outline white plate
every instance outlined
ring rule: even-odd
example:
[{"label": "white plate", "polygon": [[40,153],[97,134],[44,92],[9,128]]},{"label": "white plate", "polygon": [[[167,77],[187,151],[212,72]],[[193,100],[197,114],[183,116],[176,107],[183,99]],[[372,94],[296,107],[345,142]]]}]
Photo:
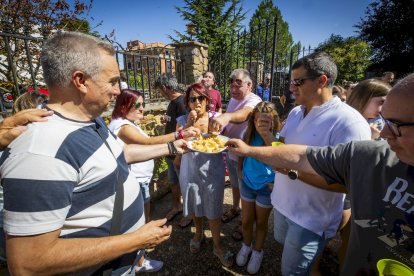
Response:
[{"label": "white plate", "polygon": [[[187,147],[191,150],[193,151],[202,153],[207,154],[215,154],[223,152],[223,151],[227,150],[227,147],[222,148],[220,151],[214,152],[206,152],[195,149],[192,146],[193,141],[197,141],[196,140],[194,137],[193,139],[187,142]],[[216,135],[217,137],[225,142],[229,140],[231,138],[221,135]],[[203,133],[204,134],[200,134],[205,138],[207,138],[211,136],[215,136],[213,134]]]}]

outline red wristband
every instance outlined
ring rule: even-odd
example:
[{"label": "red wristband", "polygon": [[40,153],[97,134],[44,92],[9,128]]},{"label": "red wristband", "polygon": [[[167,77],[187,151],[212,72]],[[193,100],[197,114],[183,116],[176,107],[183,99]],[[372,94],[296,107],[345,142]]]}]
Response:
[{"label": "red wristband", "polygon": [[178,131],[177,134],[177,138],[180,139],[184,139],[184,130],[182,129]]}]

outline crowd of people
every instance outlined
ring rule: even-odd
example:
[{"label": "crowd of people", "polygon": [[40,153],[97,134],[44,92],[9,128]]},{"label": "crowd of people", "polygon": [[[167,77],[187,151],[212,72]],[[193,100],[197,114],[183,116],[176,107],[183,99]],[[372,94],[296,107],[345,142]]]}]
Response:
[{"label": "crowd of people", "polygon": [[[181,214],[180,227],[194,223],[195,233],[186,246],[192,254],[200,253],[205,240],[203,218],[207,218],[213,241],[213,254],[224,267],[236,264],[251,274],[259,273],[265,253],[263,249],[267,236],[270,213],[274,216],[274,239],[282,245],[281,270],[283,275],[309,275],[318,272],[318,259],[328,242],[340,232],[343,242],[339,254],[341,273],[345,275],[376,275],[379,260],[392,259],[406,265],[408,270],[414,266],[412,199],[414,191],[414,112],[411,102],[414,97],[414,73],[392,85],[395,75],[387,71],[382,78],[368,79],[346,88],[335,86],[337,68],[332,58],[324,52],[317,52],[301,58],[293,64],[289,88],[281,102],[286,114],[280,114],[277,103],[273,103],[269,86],[271,75],[266,73],[264,83],[255,89],[248,70],[238,68],[230,74],[230,100],[224,113],[220,93],[215,88],[214,73],[205,71],[199,82],[189,85],[184,94],[173,74],[161,74],[156,81],[156,87],[169,102],[165,117],[165,135],[150,137],[138,126],[144,115],[145,98],[142,92],[129,88],[127,83],[120,87],[120,74],[111,45],[95,37],[75,32],[56,33],[44,43],[41,55],[41,64],[49,95],[47,99],[35,93],[26,94],[15,102],[15,115],[0,122],[0,147],[3,151],[0,166],[0,172],[4,195],[2,250],[12,274],[132,275],[143,272],[155,272],[163,268],[163,261],[146,258],[145,250],[169,240],[172,230],[166,223]],[[151,220],[149,187],[153,174],[154,158],[166,157],[168,168],[168,180],[172,193],[172,206],[165,219]],[[226,136],[228,153],[223,163],[223,153],[207,154],[188,150],[187,140],[196,139],[206,133]],[[240,219],[231,237],[241,241],[239,252],[230,252],[221,239],[221,225],[234,219]],[[223,210],[226,169],[231,183],[232,205],[228,210]],[[113,102],[112,122],[107,127],[100,116]]]}]

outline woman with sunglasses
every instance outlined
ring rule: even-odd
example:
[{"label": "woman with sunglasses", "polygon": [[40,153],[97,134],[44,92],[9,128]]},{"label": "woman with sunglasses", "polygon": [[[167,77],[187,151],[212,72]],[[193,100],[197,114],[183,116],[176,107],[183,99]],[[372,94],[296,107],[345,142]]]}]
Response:
[{"label": "woman with sunglasses", "polygon": [[[112,114],[112,120],[108,127],[115,134],[119,137],[121,141],[127,144],[137,144],[148,145],[161,144],[173,141],[187,137],[191,137],[196,135],[200,132],[192,128],[183,131],[160,136],[150,137],[135,123],[144,118],[144,113],[145,104],[142,92],[130,89],[123,89],[117,99]],[[140,187],[144,200],[144,211],[146,223],[150,221],[150,200],[149,185],[153,175],[154,164],[154,160],[150,160],[130,165],[131,170],[135,176]],[[135,271],[138,272],[155,272],[162,268],[163,264],[161,261],[141,259],[138,266]]]},{"label": "woman with sunglasses", "polygon": [[[212,154],[208,154],[196,152],[191,152],[183,155],[180,164],[180,183],[183,199],[183,206],[184,216],[193,215],[193,219],[196,230],[194,237],[190,241],[190,252],[194,254],[198,253],[205,238],[203,231],[203,216],[207,217],[213,240],[213,254],[216,255],[224,266],[229,267],[233,265],[233,257],[231,253],[224,251],[220,239],[221,218],[225,184],[223,159],[221,153]],[[189,114],[177,118],[177,129],[192,127],[200,129],[201,133],[208,133],[209,119],[217,115],[213,112],[208,112],[210,99],[208,93],[203,85],[196,83],[188,87],[184,101],[184,103],[189,111]],[[177,158],[175,164],[179,163]]]}]

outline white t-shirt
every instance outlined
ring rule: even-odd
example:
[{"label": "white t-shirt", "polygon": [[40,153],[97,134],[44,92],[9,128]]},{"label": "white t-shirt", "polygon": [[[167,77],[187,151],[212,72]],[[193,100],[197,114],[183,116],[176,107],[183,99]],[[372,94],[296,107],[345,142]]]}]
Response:
[{"label": "white t-shirt", "polygon": [[[240,100],[236,100],[231,98],[228,104],[226,112],[233,112],[241,109],[247,107],[254,108],[258,103],[262,101],[260,97],[253,93],[249,93],[244,99]],[[225,135],[231,138],[236,138],[243,139],[244,134],[247,129],[247,121],[239,124],[229,123],[225,128],[224,136]],[[238,157],[236,155],[229,152],[228,157],[233,160],[237,161]]]},{"label": "white t-shirt", "polygon": [[[130,165],[130,169],[139,182],[150,182],[153,175],[154,165],[154,160],[149,160],[147,161],[141,162]],[[149,137],[139,126],[133,123],[126,119],[118,118],[113,120],[112,120],[108,127],[114,134],[118,135],[120,128],[124,125],[130,125],[134,127],[142,134],[147,137]],[[117,140],[123,147],[125,143],[117,136]]]},{"label": "white t-shirt", "polygon": [[[303,117],[305,109],[303,106],[297,106],[291,111],[281,132],[281,137],[285,137],[285,144],[301,144],[313,146],[331,146],[355,140],[370,140],[371,136],[369,125],[359,112],[341,101],[336,97],[335,97],[320,106],[313,107],[305,118]],[[343,206],[343,202],[344,194],[327,191],[314,187],[299,180],[291,180],[286,175],[280,174],[276,174],[274,188],[271,195],[272,205],[282,214],[297,224],[321,236],[325,233],[325,238],[334,237],[340,222]]]}]

